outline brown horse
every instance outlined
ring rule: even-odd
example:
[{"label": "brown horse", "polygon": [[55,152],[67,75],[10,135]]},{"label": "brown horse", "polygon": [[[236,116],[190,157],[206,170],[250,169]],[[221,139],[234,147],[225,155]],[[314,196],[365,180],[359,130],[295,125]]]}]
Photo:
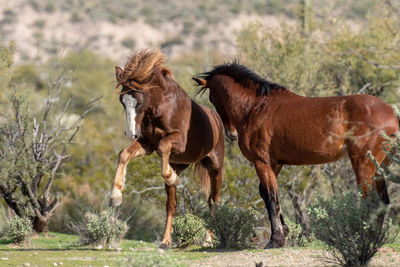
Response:
[{"label": "brown horse", "polygon": [[179,183],[179,174],[191,164],[195,163],[197,172],[201,177],[206,192],[211,191],[208,200],[211,208],[211,201],[218,202],[219,198],[223,171],[224,143],[223,124],[218,114],[208,108],[195,103],[181,87],[173,80],[171,71],[162,65],[166,58],[157,50],[143,50],[134,54],[123,69],[116,66],[117,87],[123,86],[120,93],[120,101],[126,111],[126,135],[133,143],[119,153],[118,165],[111,195],[111,205],[116,206],[121,205],[126,168],[129,161],[133,158],[150,154],[155,151],[162,158],[162,175],[164,179],[167,196],[166,207],[167,215],[164,236],[160,248],[166,248],[171,244],[170,237],[172,226],[173,217],[176,211],[176,187]]},{"label": "brown horse", "polygon": [[210,89],[209,99],[215,107],[223,122],[227,136],[234,140],[238,137],[239,147],[246,158],[254,164],[260,181],[259,191],[268,211],[271,224],[271,238],[266,248],[283,247],[288,230],[280,213],[276,177],[284,164],[295,165],[303,165],[320,164],[335,161],[348,154],[352,164],[358,183],[362,188],[364,196],[370,186],[375,187],[380,197],[385,203],[389,203],[385,182],[372,180],[377,168],[372,160],[366,155],[369,150],[378,162],[382,163],[386,156],[382,148],[383,141],[382,132],[386,132],[388,136],[395,134],[399,129],[399,123],[392,108],[376,97],[365,95],[357,95],[313,98],[300,96],[279,85],[267,81],[244,66],[234,62],[218,66],[211,71],[203,74],[198,78],[193,78],[203,90]]}]

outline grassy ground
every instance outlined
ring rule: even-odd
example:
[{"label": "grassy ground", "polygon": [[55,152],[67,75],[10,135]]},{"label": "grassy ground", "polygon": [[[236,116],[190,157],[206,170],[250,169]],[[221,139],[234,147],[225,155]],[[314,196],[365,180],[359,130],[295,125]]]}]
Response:
[{"label": "grassy ground", "polygon": [[[197,249],[183,250],[172,249],[164,251],[158,249],[156,244],[132,240],[123,240],[119,249],[104,249],[98,250],[88,247],[78,246],[78,237],[73,235],[53,233],[47,238],[40,236],[31,240],[30,244],[19,246],[7,244],[3,241],[0,245],[0,266],[55,266],[254,266],[255,262],[263,261],[264,266],[320,266],[324,264],[323,259],[325,255],[321,246],[314,246],[306,248],[286,248],[270,250],[263,250],[257,249],[234,251],[208,250]],[[400,260],[400,244],[391,244],[384,247],[372,261],[370,266],[395,266]]]},{"label": "grassy ground", "polygon": [[0,266],[21,266],[27,262],[26,266],[125,266],[188,266],[190,261],[197,260],[208,256],[204,253],[200,252],[188,252],[168,250],[164,251],[158,250],[157,245],[153,243],[143,242],[132,240],[123,240],[119,249],[104,249],[98,250],[88,247],[82,247],[78,246],[79,240],[77,236],[64,234],[51,233],[50,237],[46,238],[42,236],[32,239],[30,243],[23,246],[10,245],[3,242],[0,245]]}]

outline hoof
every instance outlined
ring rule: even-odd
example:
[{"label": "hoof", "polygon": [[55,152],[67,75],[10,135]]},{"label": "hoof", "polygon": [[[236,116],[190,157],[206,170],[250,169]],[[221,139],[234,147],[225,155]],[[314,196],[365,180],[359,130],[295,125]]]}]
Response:
[{"label": "hoof", "polygon": [[264,249],[267,249],[280,248],[284,246],[284,241],[270,240],[269,242]]},{"label": "hoof", "polygon": [[164,243],[160,243],[159,248],[160,249],[161,249],[165,250],[169,248],[169,245],[168,245]]},{"label": "hoof", "polygon": [[212,248],[213,246],[213,245],[212,241],[204,241],[201,246],[203,248]]},{"label": "hoof", "polygon": [[113,207],[117,207],[121,205],[122,203],[122,196],[118,196],[120,197],[111,198],[110,201],[110,206]]}]

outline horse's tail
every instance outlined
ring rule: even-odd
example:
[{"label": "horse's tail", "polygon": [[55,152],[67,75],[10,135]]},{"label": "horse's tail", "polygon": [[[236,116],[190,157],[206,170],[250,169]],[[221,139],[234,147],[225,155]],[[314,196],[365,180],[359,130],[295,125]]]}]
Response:
[{"label": "horse's tail", "polygon": [[209,197],[210,191],[210,179],[211,179],[208,171],[203,165],[201,162],[202,161],[200,161],[195,164],[195,166],[194,171],[196,176],[200,179],[200,182],[205,193],[207,198]]}]

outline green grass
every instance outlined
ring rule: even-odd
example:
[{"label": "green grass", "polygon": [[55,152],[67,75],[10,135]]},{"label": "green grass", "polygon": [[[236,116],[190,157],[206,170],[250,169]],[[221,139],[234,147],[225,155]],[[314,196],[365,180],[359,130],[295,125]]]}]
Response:
[{"label": "green grass", "polygon": [[[230,250],[202,249],[198,247],[190,247],[183,250],[173,249],[162,251],[159,250],[157,244],[133,240],[123,240],[120,245],[120,250],[114,249],[105,249],[97,250],[91,247],[83,246],[79,246],[79,236],[55,233],[50,233],[47,238],[42,235],[31,239],[30,243],[23,246],[12,245],[3,240],[0,240],[0,266],[21,266],[25,263],[29,263],[32,266],[54,266],[55,262],[59,267],[62,262],[62,266],[170,266],[189,266],[191,261],[204,259],[211,256],[221,255],[227,253],[237,254],[238,250]],[[287,253],[287,249],[294,250],[311,249],[317,251],[322,251],[323,247],[320,243],[316,242],[309,247],[305,248],[296,247],[272,250],[266,254],[278,256],[283,253]],[[242,253],[253,253],[266,252],[262,249],[247,249],[239,251]],[[400,252],[400,243],[384,245]]]},{"label": "green grass", "polygon": [[170,250],[162,251],[158,250],[157,244],[132,240],[123,240],[120,246],[121,250],[113,249],[105,249],[97,250],[90,247],[79,246],[79,238],[73,235],[54,233],[50,233],[49,237],[42,236],[31,239],[30,243],[23,246],[19,246],[8,244],[4,241],[0,242],[0,266],[21,266],[25,263],[29,263],[32,266],[54,266],[54,262],[59,266],[61,262],[63,266],[141,266],[187,266],[189,261],[207,257],[207,254],[199,252],[189,252]]}]

